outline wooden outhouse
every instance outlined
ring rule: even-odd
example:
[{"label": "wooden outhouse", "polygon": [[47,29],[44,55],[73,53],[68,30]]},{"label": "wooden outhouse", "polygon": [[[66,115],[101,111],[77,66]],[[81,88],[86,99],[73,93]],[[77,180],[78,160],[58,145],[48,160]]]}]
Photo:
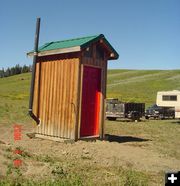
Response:
[{"label": "wooden outhouse", "polygon": [[[67,139],[77,140],[84,138],[103,138],[104,134],[105,107],[107,74],[107,64],[108,60],[113,60],[118,58],[118,54],[102,34],[98,35],[48,43],[38,48],[38,54],[36,66],[34,92],[33,111],[40,121],[36,128],[36,136],[42,138],[46,138],[54,140]],[[32,56],[34,52],[31,52],[27,55]]]}]

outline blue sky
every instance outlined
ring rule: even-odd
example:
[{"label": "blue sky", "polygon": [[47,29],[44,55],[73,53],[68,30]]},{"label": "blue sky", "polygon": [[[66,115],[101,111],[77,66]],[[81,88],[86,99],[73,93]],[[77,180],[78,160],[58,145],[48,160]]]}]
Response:
[{"label": "blue sky", "polygon": [[31,64],[33,60],[26,57],[26,53],[33,48],[34,40],[36,17],[41,17],[40,45],[46,42],[67,39],[71,38],[98,34],[103,33],[109,41],[118,52],[120,56],[118,60],[109,62],[109,68],[130,69],[180,69],[180,0],[103,0],[53,0],[49,1],[37,0],[0,0],[0,68],[12,66],[16,64]]}]

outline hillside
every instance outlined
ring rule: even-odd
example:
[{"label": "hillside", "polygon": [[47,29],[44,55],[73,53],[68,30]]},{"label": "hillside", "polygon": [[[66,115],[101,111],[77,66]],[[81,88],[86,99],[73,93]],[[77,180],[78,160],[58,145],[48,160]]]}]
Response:
[{"label": "hillside", "polygon": [[[118,98],[124,101],[130,101],[145,102],[147,106],[155,102],[156,96],[157,91],[163,90],[167,90],[180,89],[180,70],[167,70],[163,71],[159,70],[109,70],[108,74],[107,97],[111,97]],[[25,73],[27,74],[22,74],[0,79],[0,123],[25,122],[29,120],[27,113],[28,109],[28,102],[30,79],[30,73]]]},{"label": "hillside", "polygon": [[26,74],[22,74],[9,77],[5,78],[0,78],[0,124],[6,123],[11,124],[14,122],[25,122],[30,121],[30,119],[28,115],[27,116],[28,110],[29,88],[30,84],[30,73],[24,73]]},{"label": "hillside", "polygon": [[168,90],[180,89],[180,70],[110,70],[109,69],[108,74],[107,96],[108,97],[113,97],[121,99],[122,101],[126,101],[145,102],[147,107],[148,106],[152,104],[155,103],[156,99],[156,95],[157,91]]}]

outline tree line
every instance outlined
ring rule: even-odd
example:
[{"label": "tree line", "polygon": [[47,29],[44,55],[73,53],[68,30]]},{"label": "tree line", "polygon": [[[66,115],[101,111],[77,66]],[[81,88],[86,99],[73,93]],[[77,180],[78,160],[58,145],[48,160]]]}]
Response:
[{"label": "tree line", "polygon": [[25,65],[21,66],[18,64],[13,67],[5,69],[4,68],[0,69],[0,78],[7,77],[23,73],[31,72],[32,67],[30,64],[29,66]]}]

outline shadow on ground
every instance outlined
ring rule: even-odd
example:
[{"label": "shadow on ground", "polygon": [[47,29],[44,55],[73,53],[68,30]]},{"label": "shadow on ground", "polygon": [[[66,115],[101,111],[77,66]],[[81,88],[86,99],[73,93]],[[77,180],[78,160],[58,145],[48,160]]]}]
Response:
[{"label": "shadow on ground", "polygon": [[170,123],[176,124],[180,124],[180,120],[175,120],[177,121],[173,121]]},{"label": "shadow on ground", "polygon": [[136,137],[128,136],[119,136],[115,135],[105,134],[105,140],[111,142],[125,143],[128,142],[138,142],[151,141],[149,139],[145,139]]},{"label": "shadow on ground", "polygon": [[150,120],[143,119],[137,120],[139,121],[134,121],[130,119],[118,119],[113,122],[124,122],[135,123],[144,122],[148,122]]}]

